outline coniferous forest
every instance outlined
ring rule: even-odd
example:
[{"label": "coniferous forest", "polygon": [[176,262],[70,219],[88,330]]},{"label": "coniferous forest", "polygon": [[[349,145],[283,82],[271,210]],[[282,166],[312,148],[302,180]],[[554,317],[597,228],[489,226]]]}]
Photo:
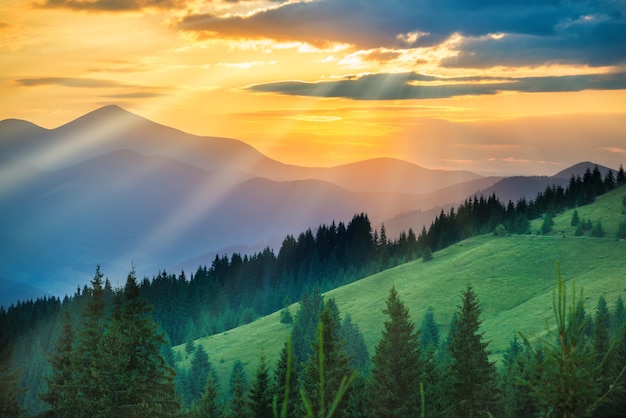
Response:
[{"label": "coniferous forest", "polygon": [[[448,335],[440,335],[432,310],[416,323],[395,288],[390,289],[386,305],[377,307],[387,316],[375,351],[369,354],[359,328],[334,300],[322,297],[323,292],[420,257],[427,261],[448,246],[477,235],[530,234],[530,220],[543,219],[539,233],[550,233],[552,218],[560,212],[593,203],[598,196],[626,184],[623,168],[603,178],[597,167],[571,179],[567,187],[549,186],[532,200],[502,203],[497,196],[476,196],[440,215],[417,234],[412,229],[394,238],[388,237],[384,225],[375,230],[366,213],[356,214],[346,225],[341,221],[285,237],[277,252],[269,248],[257,253],[216,256],[211,266],[200,266],[195,272],[163,273],[139,280],[132,268],[123,287],[114,288],[98,266],[90,284],[63,298],[49,297],[21,302],[0,309],[0,416],[150,416],[229,417],[299,416],[372,417],[440,416],[444,417],[521,416],[619,416],[626,407],[626,316],[623,300],[597,300],[587,307],[579,289],[565,285],[558,273],[555,287],[554,320],[546,337],[538,340],[511,331],[512,338],[500,362],[492,360],[489,342],[481,331],[481,298],[470,283],[459,295]],[[226,331],[282,309],[280,321],[292,327],[275,364],[266,361],[263,353],[254,375],[246,375],[242,362],[235,362],[229,381],[220,381],[211,362],[211,355],[193,340]],[[589,236],[604,236],[601,220],[577,219],[576,211],[571,223]],[[189,368],[178,367],[172,347],[183,343],[191,360]],[[299,300],[299,311],[293,315],[285,307]],[[626,238],[626,221],[615,238]]]}]

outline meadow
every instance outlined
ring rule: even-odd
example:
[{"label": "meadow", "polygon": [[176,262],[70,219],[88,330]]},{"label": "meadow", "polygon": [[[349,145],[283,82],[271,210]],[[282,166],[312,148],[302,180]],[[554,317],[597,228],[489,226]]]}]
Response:
[{"label": "meadow", "polygon": [[[482,304],[482,327],[494,360],[498,360],[512,337],[519,332],[532,339],[542,336],[553,323],[552,301],[556,283],[558,262],[569,293],[574,283],[578,291],[583,288],[586,312],[593,312],[600,295],[604,295],[611,309],[619,295],[626,299],[626,241],[615,239],[618,225],[626,220],[623,203],[626,188],[622,187],[598,198],[595,203],[577,209],[580,218],[601,221],[606,234],[603,238],[591,237],[589,232],[582,236],[575,236],[576,227],[571,225],[573,209],[555,215],[552,231],[544,235],[540,233],[542,219],[532,220],[529,234],[498,237],[491,234],[471,238],[434,253],[431,262],[418,260],[387,270],[325,293],[324,298],[334,298],[343,316],[348,312],[363,333],[370,356],[379,340],[385,316],[382,312],[391,287],[395,287],[419,327],[428,308],[432,306],[442,336],[446,336],[452,316],[461,301],[461,293],[471,282]],[[292,326],[280,323],[280,312],[276,312],[246,325],[209,337],[198,339],[194,343],[203,345],[217,373],[222,392],[226,391],[233,362],[238,359],[243,362],[248,376],[252,376],[262,353],[274,364]],[[191,357],[182,345],[173,348],[180,368],[188,367]],[[298,304],[292,304],[289,309],[294,316],[297,312]]]}]

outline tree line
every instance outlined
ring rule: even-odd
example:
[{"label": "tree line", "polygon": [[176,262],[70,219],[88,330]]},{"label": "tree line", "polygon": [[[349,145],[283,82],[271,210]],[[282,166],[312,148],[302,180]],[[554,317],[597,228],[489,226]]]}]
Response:
[{"label": "tree line", "polygon": [[[521,200],[503,205],[495,195],[474,197],[446,213],[442,211],[427,230],[425,226],[417,237],[412,229],[395,239],[388,238],[383,224],[379,230],[373,229],[367,214],[356,214],[347,225],[342,223],[320,226],[314,230],[310,229],[296,236],[285,237],[277,255],[269,248],[252,255],[217,256],[210,267],[201,266],[188,278],[184,271],[177,275],[164,272],[137,282],[140,294],[153,309],[150,315],[171,346],[224,331],[252,321],[259,316],[274,312],[292,301],[301,299],[306,289],[318,288],[324,291],[396,265],[422,257],[427,260],[433,252],[466,238],[501,228],[510,233],[528,233],[529,220],[593,201],[595,197],[626,183],[622,166],[616,175],[610,170],[603,179],[597,166],[586,171],[583,176],[572,176],[567,187],[549,186],[532,201]],[[86,286],[66,298],[47,297],[15,303],[7,309],[0,307],[0,327],[6,339],[25,348],[13,353],[13,363],[21,365],[21,381],[29,390],[22,396],[29,410],[39,411],[44,408],[38,395],[44,386],[41,376],[49,372],[46,353],[52,351],[54,338],[62,332],[65,312],[70,312],[73,326],[80,327],[80,314],[92,297],[90,288]],[[113,289],[108,279],[103,279],[103,297],[108,307],[112,306],[118,291]]]},{"label": "tree line", "polygon": [[[272,368],[263,354],[253,376],[247,376],[240,361],[234,362],[225,399],[218,394],[220,385],[208,355],[201,345],[189,349],[194,355],[186,379],[188,394],[176,390],[174,370],[169,366],[166,341],[149,314],[150,307],[140,296],[134,272],[129,273],[125,288],[116,290],[111,305],[107,306],[101,272],[96,270],[88,300],[80,315],[78,326],[74,326],[69,313],[64,316],[62,330],[47,358],[51,368],[44,380],[44,390],[37,394],[49,407],[38,416],[101,416],[258,417],[299,416],[371,417],[437,416],[441,417],[516,416],[619,417],[626,406],[626,312],[621,295],[611,309],[603,295],[599,298],[593,316],[585,311],[583,294],[572,286],[571,301],[567,298],[566,286],[559,274],[554,299],[554,325],[549,328],[548,338],[530,342],[523,334],[513,335],[499,365],[490,359],[489,343],[481,330],[481,306],[478,296],[470,284],[462,291],[446,337],[440,336],[433,308],[427,311],[419,328],[395,288],[390,290],[383,312],[387,317],[373,355],[369,356],[359,330],[346,313],[343,319],[333,299],[324,300],[318,290],[307,292],[293,321],[292,330],[281,351],[277,364]],[[6,362],[7,350],[1,350],[2,394],[0,401],[0,416],[19,416],[23,411],[18,401],[20,390],[15,371],[9,369]]]}]

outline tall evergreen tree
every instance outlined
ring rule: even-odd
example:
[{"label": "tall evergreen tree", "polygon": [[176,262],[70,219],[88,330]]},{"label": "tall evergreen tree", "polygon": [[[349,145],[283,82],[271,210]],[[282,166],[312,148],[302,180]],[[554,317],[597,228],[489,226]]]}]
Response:
[{"label": "tall evergreen tree", "polygon": [[117,301],[104,334],[99,357],[102,362],[99,367],[96,383],[100,384],[100,403],[102,408],[98,415],[107,416],[146,417],[144,416],[161,417],[173,416],[180,410],[174,387],[175,372],[167,366],[159,351],[162,345],[166,342],[163,334],[158,331],[158,326],[150,317],[151,308],[140,296],[134,269],[128,275],[124,290],[122,302]]},{"label": "tall evergreen tree", "polygon": [[434,311],[432,307],[429,307],[426,312],[423,319],[420,331],[420,337],[422,353],[425,354],[431,345],[435,351],[439,348],[440,342],[440,338],[439,329],[434,317]]},{"label": "tall evergreen tree", "polygon": [[301,299],[299,309],[294,321],[292,332],[292,354],[295,360],[296,364],[300,365],[306,361],[311,353],[312,342],[315,340],[315,332],[319,319],[320,312],[323,307],[323,300],[319,288],[315,287],[311,293],[306,290]]},{"label": "tall evergreen tree", "polygon": [[626,323],[623,323],[622,327],[615,344],[615,352],[612,360],[611,367],[609,372],[611,380],[615,382],[616,392],[609,404],[612,410],[612,412],[606,416],[617,417],[626,410]]},{"label": "tall evergreen tree", "polygon": [[[602,294],[598,301],[593,330],[593,341],[594,351],[598,364],[605,362],[605,357],[608,355],[610,347],[610,333],[611,319],[606,300]],[[606,366],[602,368],[606,369]]]},{"label": "tall evergreen tree", "polygon": [[587,318],[584,314],[583,293],[576,294],[576,289],[572,286],[572,302],[568,304],[565,284],[560,275],[560,269],[558,273],[557,289],[553,301],[556,324],[555,331],[549,331],[551,338],[543,341],[540,357],[537,350],[525,338],[525,344],[535,357],[538,373],[529,379],[528,383],[534,394],[540,401],[540,413],[547,415],[554,413],[567,417],[589,416],[600,405],[608,400],[617,386],[614,378],[603,373],[602,367],[597,361],[592,342],[587,333]]},{"label": "tall evergreen tree", "polygon": [[195,418],[222,418],[222,407],[219,400],[217,383],[210,372],[207,377],[205,389],[201,399],[194,404],[191,415]]},{"label": "tall evergreen tree", "polygon": [[47,389],[44,393],[40,394],[40,398],[50,406],[50,411],[53,416],[66,417],[76,416],[76,411],[74,403],[76,395],[76,389],[74,385],[74,372],[71,361],[71,356],[75,340],[75,334],[70,313],[66,310],[65,314],[61,334],[54,345],[54,352],[48,355],[48,361],[52,370],[51,376],[45,378]]},{"label": "tall evergreen tree", "polygon": [[[342,380],[351,376],[353,372],[349,365],[350,359],[344,350],[344,342],[340,337],[340,324],[338,308],[332,298],[325,303],[324,308],[320,316],[320,324],[317,337],[313,345],[313,349],[305,366],[302,384],[303,390],[311,404],[312,410],[318,412],[320,417],[325,416],[333,403],[335,394],[339,393]],[[341,417],[346,404],[345,397],[337,409],[335,416]]]},{"label": "tall evergreen tree", "polygon": [[[273,393],[276,400],[276,406],[279,417],[284,408],[287,417],[296,417],[299,411],[300,400],[299,387],[295,360],[292,355],[291,346],[291,337],[288,337],[281,351],[278,362],[274,371],[274,380]],[[284,404],[287,397],[287,405]]]},{"label": "tall evergreen tree", "polygon": [[94,379],[99,377],[100,367],[104,364],[101,358],[102,335],[104,331],[106,307],[104,297],[103,276],[98,265],[91,283],[91,289],[86,289],[82,294],[88,298],[82,313],[81,327],[77,337],[77,341],[71,357],[72,368],[75,373],[72,384],[76,394],[74,402],[74,409],[78,415],[95,417],[102,411],[101,404],[101,388],[94,384]]},{"label": "tall evergreen tree", "polygon": [[[602,386],[599,392],[604,393],[608,391],[610,385],[614,383],[614,379],[609,378],[613,375],[614,368],[613,363],[616,354],[611,349],[610,329],[611,325],[611,319],[606,299],[601,295],[597,304],[592,336],[593,350],[597,367],[599,367],[601,374],[608,377],[605,381],[597,383]],[[594,413],[595,416],[606,417],[611,416],[614,408],[615,407],[607,402],[599,405],[597,409]]]},{"label": "tall evergreen tree", "polygon": [[479,331],[482,322],[479,318],[482,310],[481,306],[472,286],[468,284],[467,288],[462,295],[462,305],[458,307],[458,314],[456,318],[455,330],[452,334],[449,348],[452,364],[455,393],[456,412],[457,416],[470,418],[475,417],[482,417],[490,413],[494,414],[496,410],[496,396],[497,390],[495,365],[489,361],[488,342],[483,341],[483,333]]},{"label": "tall evergreen tree", "polygon": [[615,339],[618,339],[623,326],[626,322],[626,310],[622,296],[620,295],[615,302],[615,306],[613,312],[613,319],[611,323],[611,327],[612,335]]},{"label": "tall evergreen tree", "polygon": [[247,378],[242,361],[236,360],[233,364],[230,379],[230,386],[229,390],[230,396],[230,401],[226,413],[226,418],[242,418],[251,416],[246,400],[247,400],[248,386]]},{"label": "tall evergreen tree", "polygon": [[19,398],[23,391],[19,384],[20,372],[13,368],[12,361],[13,348],[10,344],[8,337],[4,334],[4,330],[0,327],[0,417],[5,418],[17,417],[21,415],[22,411]]},{"label": "tall evergreen tree", "polygon": [[341,323],[340,332],[340,339],[344,341],[344,348],[346,353],[350,359],[350,368],[354,370],[358,370],[365,373],[369,367],[369,356],[364,338],[357,324],[352,321],[351,315],[348,312]]},{"label": "tall evergreen tree", "polygon": [[418,416],[420,412],[420,394],[419,385],[423,380],[423,366],[419,338],[419,331],[415,331],[414,324],[410,318],[408,310],[400,299],[394,286],[390,291],[383,313],[390,317],[385,321],[381,339],[376,347],[372,362],[372,375],[369,391],[369,415],[375,417],[399,417]]},{"label": "tall evergreen tree", "polygon": [[186,394],[188,405],[199,399],[202,394],[205,390],[208,376],[213,374],[214,384],[217,384],[217,380],[207,353],[203,346],[199,344],[196,348],[190,364]]},{"label": "tall evergreen tree", "polygon": [[271,381],[269,370],[265,355],[262,353],[260,361],[255,374],[255,377],[252,383],[249,395],[249,408],[255,418],[270,418],[273,416],[272,405],[273,398],[272,394]]},{"label": "tall evergreen tree", "polygon": [[500,385],[502,396],[502,412],[504,417],[526,417],[535,416],[537,411],[536,402],[532,396],[529,388],[521,382],[528,380],[534,364],[524,349],[523,343],[514,335],[503,355],[501,372],[500,377]]}]

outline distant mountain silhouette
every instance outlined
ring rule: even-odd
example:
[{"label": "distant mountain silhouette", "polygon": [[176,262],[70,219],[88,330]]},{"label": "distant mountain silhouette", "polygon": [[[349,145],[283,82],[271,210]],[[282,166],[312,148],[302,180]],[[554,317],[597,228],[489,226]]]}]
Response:
[{"label": "distant mountain silhouette", "polygon": [[477,174],[461,171],[429,170],[401,160],[385,158],[377,159],[329,168],[310,168],[284,164],[267,157],[252,147],[238,140],[214,137],[200,137],[158,124],[131,113],[117,106],[112,105],[98,109],[55,129],[47,130],[24,121],[10,120],[0,122],[0,153],[19,161],[28,161],[31,165],[40,169],[53,170],[69,166],[88,159],[117,150],[128,149],[144,155],[160,155],[169,157],[202,169],[238,171],[253,177],[261,177],[279,181],[315,179],[329,181],[347,189],[356,191],[395,192],[419,194],[431,192],[451,185],[480,178]]},{"label": "distant mountain silhouette", "polygon": [[607,174],[610,168],[587,161],[588,162],[581,162],[574,165],[559,172],[552,176],[552,178],[561,178],[565,179],[569,181],[572,175],[579,175],[582,177],[587,169],[592,170],[594,169],[596,165],[597,165],[603,177]]},{"label": "distant mountain silhouette", "polygon": [[200,260],[204,254],[222,253],[227,248],[257,247],[271,243],[279,244],[286,234],[296,234],[323,223],[348,222],[355,213],[367,212],[376,228],[384,221],[390,238],[411,227],[418,233],[422,225],[428,225],[441,209],[480,192],[502,196],[533,195],[555,178],[514,178],[482,177],[469,172],[429,170],[398,159],[381,158],[328,168],[301,167],[284,164],[267,157],[249,145],[234,139],[195,136],[158,124],[114,106],[105,106],[55,129],[45,129],[29,122],[12,119],[0,121],[0,237],[3,247],[0,257],[0,278],[24,285],[24,297],[35,288],[62,295],[89,281],[97,263],[114,280],[123,278],[134,262],[140,275],[180,266],[186,260]]},{"label": "distant mountain silhouette", "polygon": [[[587,169],[593,170],[597,164],[590,162],[582,162],[574,165],[551,176],[514,176],[502,178],[494,177],[487,177],[471,182],[464,183],[440,190],[422,197],[419,202],[428,202],[433,205],[423,205],[419,208],[395,216],[385,221],[385,225],[388,232],[392,236],[402,230],[407,230],[410,225],[418,233],[422,226],[428,227],[435,218],[443,210],[447,212],[452,206],[456,206],[468,198],[482,195],[486,197],[495,194],[500,201],[506,204],[509,200],[515,203],[522,198],[529,200],[534,199],[538,193],[544,191],[548,186],[559,185],[566,188],[572,174],[583,176]],[[604,177],[610,168],[598,165],[600,171]]]}]

